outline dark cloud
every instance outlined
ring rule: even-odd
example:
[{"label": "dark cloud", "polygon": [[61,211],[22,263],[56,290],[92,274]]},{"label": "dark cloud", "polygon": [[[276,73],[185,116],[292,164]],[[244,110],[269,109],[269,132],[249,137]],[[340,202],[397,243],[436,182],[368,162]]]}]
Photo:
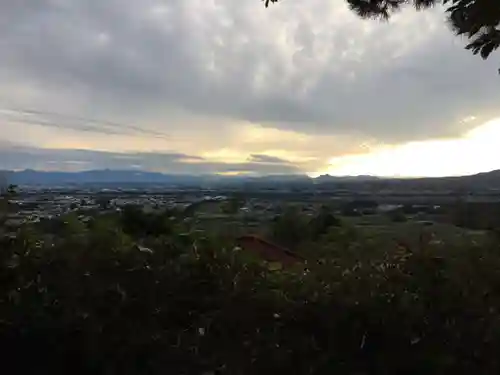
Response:
[{"label": "dark cloud", "polygon": [[28,109],[4,108],[0,108],[0,118],[13,123],[33,124],[64,129],[69,129],[109,134],[117,134],[140,135],[158,138],[168,138],[167,134],[161,132],[148,130],[134,125],[120,123],[61,113]]},{"label": "dark cloud", "polygon": [[249,162],[259,163],[278,164],[289,164],[289,161],[286,160],[278,157],[261,154],[251,154],[249,158]]},{"label": "dark cloud", "polygon": [[[0,9],[0,79],[7,83],[0,91],[0,99],[20,105],[37,105],[47,110],[65,113],[62,102],[79,110],[84,117],[105,112],[128,123],[145,116],[156,116],[165,121],[160,133],[171,131],[168,115],[170,109],[181,109],[200,116],[217,116],[251,121],[271,126],[318,134],[354,133],[387,141],[400,141],[454,135],[463,130],[459,120],[472,115],[486,119],[500,115],[500,95],[494,59],[484,62],[463,49],[462,41],[454,37],[444,24],[442,11],[438,8],[422,13],[404,12],[388,24],[359,20],[345,9],[345,1],[310,0],[305,4],[285,2],[266,11],[259,0],[221,0],[216,2],[193,0],[37,0],[2,1]],[[129,126],[116,127],[82,121],[76,122],[67,121],[64,125],[90,131],[134,132]],[[43,99],[34,98],[25,92],[35,88],[44,93]],[[25,87],[14,96],[11,87]]]},{"label": "dark cloud", "polygon": [[29,124],[55,128],[66,129],[106,134],[111,135],[131,135],[146,136],[156,138],[169,138],[168,134],[157,131],[148,130],[134,125],[120,123],[60,113],[30,109],[0,108],[0,119],[12,123]]},{"label": "dark cloud", "polygon": [[258,174],[293,173],[300,173],[301,171],[298,167],[286,162],[281,163],[276,160],[271,163],[264,163],[260,160],[252,160],[242,163],[234,163],[212,162],[196,156],[179,153],[118,153],[82,150],[46,149],[4,143],[0,145],[0,170],[18,170],[23,169],[72,171],[102,169],[128,170],[132,169],[156,171],[170,173],[188,173],[199,174],[210,173],[243,172]]}]

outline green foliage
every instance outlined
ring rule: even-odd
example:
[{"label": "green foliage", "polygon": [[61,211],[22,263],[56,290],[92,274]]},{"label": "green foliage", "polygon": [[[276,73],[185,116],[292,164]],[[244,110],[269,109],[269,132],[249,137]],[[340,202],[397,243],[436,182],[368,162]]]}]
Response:
[{"label": "green foliage", "polygon": [[[498,354],[500,348],[499,247],[497,242],[482,246],[444,247],[414,250],[379,242],[348,225],[336,226],[326,209],[312,220],[291,209],[286,210],[275,225],[287,236],[301,234],[294,240],[302,242],[304,237],[321,251],[307,266],[285,269],[250,259],[244,251],[235,249],[229,238],[221,238],[210,233],[185,232],[172,220],[152,229],[147,226],[167,219],[168,213],[151,216],[130,207],[121,214],[99,215],[85,223],[73,213],[61,218],[57,236],[50,236],[39,226],[23,226],[13,240],[2,240],[0,249],[0,340],[4,367],[28,374],[230,374],[452,374],[463,373],[496,374],[500,369]],[[311,228],[322,234],[314,241]]]},{"label": "green foliage", "polygon": [[271,238],[277,243],[288,248],[293,249],[295,248],[310,237],[310,229],[307,218],[303,215],[300,212],[296,207],[290,206],[285,209],[283,213],[277,216],[271,226]]},{"label": "green foliage", "polygon": [[13,184],[6,184],[4,185],[0,185],[0,196],[3,197],[11,198],[17,194],[18,190],[18,186]]},{"label": "green foliage", "polygon": [[17,206],[12,202],[12,198],[16,196],[18,192],[17,186],[10,184],[4,188],[0,189],[0,225],[3,226],[7,219],[8,214],[11,213],[17,209]]},{"label": "green foliage", "polygon": [[391,221],[396,223],[405,222],[407,221],[407,218],[403,211],[399,209],[395,209],[388,212],[387,214]]},{"label": "green foliage", "polygon": [[322,236],[326,234],[332,227],[338,227],[342,225],[341,220],[334,216],[327,207],[323,207],[317,215],[310,220],[309,225],[310,229],[309,230],[311,236],[311,240],[316,241]]},{"label": "green foliage", "polygon": [[105,210],[110,208],[111,202],[110,198],[105,196],[101,196],[96,199],[96,204],[98,204],[101,209]]},{"label": "green foliage", "polygon": [[87,237],[90,243],[91,248],[95,251],[129,251],[133,246],[133,242],[131,236],[127,235],[119,225],[118,220],[108,217],[99,217],[91,222],[91,229]]},{"label": "green foliage", "polygon": [[11,184],[7,187],[6,194],[8,197],[12,197],[16,195],[18,190],[18,189],[17,185],[16,185]]},{"label": "green foliage", "polygon": [[452,220],[455,225],[466,228],[475,229],[491,229],[500,228],[500,204],[488,202],[489,203],[469,203],[463,202],[456,205],[452,214]]},{"label": "green foliage", "polygon": [[240,208],[244,205],[244,200],[236,197],[232,197],[223,203],[221,207],[222,212],[228,214],[233,214],[237,213]]},{"label": "green foliage", "polygon": [[165,211],[159,214],[155,213],[146,213],[139,207],[130,205],[124,208],[121,215],[121,224],[123,227],[124,232],[130,235],[138,237],[143,236],[158,236],[166,234],[170,234],[173,229],[174,223],[171,218],[171,214],[169,211]]},{"label": "green foliage", "polygon": [[317,241],[333,227],[338,227],[342,225],[341,221],[333,215],[328,207],[322,207],[317,214],[310,218],[302,214],[298,208],[293,206],[289,206],[285,208],[284,212],[276,217],[270,228],[270,237],[277,243],[290,249],[296,249],[305,243],[313,241]]}]

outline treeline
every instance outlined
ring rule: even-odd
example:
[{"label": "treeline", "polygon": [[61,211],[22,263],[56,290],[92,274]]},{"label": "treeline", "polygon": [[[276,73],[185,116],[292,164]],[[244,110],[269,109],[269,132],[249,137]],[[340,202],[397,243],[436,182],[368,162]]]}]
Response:
[{"label": "treeline", "polygon": [[484,230],[494,230],[500,227],[500,202],[474,202],[470,203],[464,202],[460,202],[454,207],[453,214],[453,221],[455,225],[471,229]]}]

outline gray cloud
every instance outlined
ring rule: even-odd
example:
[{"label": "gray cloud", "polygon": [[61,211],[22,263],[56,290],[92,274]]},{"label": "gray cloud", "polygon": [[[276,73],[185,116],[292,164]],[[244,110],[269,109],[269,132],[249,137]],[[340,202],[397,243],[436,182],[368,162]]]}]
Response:
[{"label": "gray cloud", "polygon": [[[257,174],[270,174],[285,173],[296,174],[301,172],[299,167],[286,162],[281,162],[263,163],[259,160],[252,160],[242,163],[234,163],[212,162],[196,156],[179,153],[118,153],[84,150],[44,149],[14,144],[5,142],[0,142],[0,170],[18,170],[22,169],[74,171],[102,169],[128,170],[132,169],[156,171],[170,173],[188,173],[197,174],[235,172],[247,172]],[[261,155],[262,159],[266,159],[266,155]]]},{"label": "gray cloud", "polygon": [[0,108],[0,119],[13,123],[28,124],[57,128],[99,133],[111,135],[139,135],[157,138],[169,138],[168,134],[157,131],[148,130],[134,125],[113,122],[84,117],[52,112],[29,109]]},{"label": "gray cloud", "polygon": [[276,164],[289,164],[289,161],[283,159],[278,157],[260,154],[253,154],[248,158],[249,162],[259,163]]},{"label": "gray cloud", "polygon": [[[388,24],[359,20],[345,9],[344,1],[311,0],[304,4],[284,2],[266,10],[259,0],[204,2],[197,0],[36,0],[1,2],[0,10],[0,78],[7,83],[0,91],[0,100],[7,103],[66,113],[62,105],[90,117],[102,114],[130,123],[143,117],[165,120],[158,134],[172,132],[169,116],[171,110],[180,110],[200,116],[230,118],[255,122],[270,126],[317,134],[354,133],[390,142],[455,135],[463,130],[460,120],[470,114],[485,120],[500,115],[500,92],[496,75],[496,61],[483,62],[463,49],[463,42],[454,37],[444,24],[442,11],[438,8],[419,14],[404,12]],[[57,119],[59,123],[85,130],[130,133],[135,129]],[[16,95],[11,87],[24,87]],[[31,90],[44,92],[37,97]]]}]

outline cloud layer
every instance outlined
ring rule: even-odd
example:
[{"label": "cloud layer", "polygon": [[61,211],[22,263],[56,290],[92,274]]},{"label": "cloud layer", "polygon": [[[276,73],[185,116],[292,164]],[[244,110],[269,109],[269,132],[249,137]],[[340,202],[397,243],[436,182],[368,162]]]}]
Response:
[{"label": "cloud layer", "polygon": [[[103,150],[102,144],[121,144],[110,151],[143,152],[148,142],[155,151],[203,156],[230,150],[241,151],[240,158],[256,163],[261,153],[277,160],[285,154],[300,161],[300,168],[320,168],[330,157],[360,151],[360,143],[367,141],[394,143],[458,135],[472,126],[500,116],[500,93],[495,60],[484,62],[463,49],[463,41],[454,37],[445,25],[443,11],[439,8],[419,13],[404,11],[388,23],[360,20],[348,10],[343,0],[287,0],[266,9],[259,0],[48,0],[20,0],[0,3],[0,109],[0,134],[3,139],[51,148],[80,148],[75,139],[85,143],[84,148]],[[248,128],[257,129],[268,128],[270,133],[294,134],[294,141],[268,146],[265,138],[250,147],[244,137]],[[476,117],[476,123],[463,123],[463,118]]]},{"label": "cloud layer", "polygon": [[242,162],[214,162],[198,156],[175,153],[118,153],[83,150],[43,149],[3,143],[0,152],[0,170],[15,170],[32,169],[62,171],[70,171],[104,169],[123,170],[145,170],[177,174],[202,174],[206,173],[211,174],[238,173],[261,175],[272,174],[301,174],[301,170],[296,166],[285,160],[264,155],[253,155],[249,160]]}]

